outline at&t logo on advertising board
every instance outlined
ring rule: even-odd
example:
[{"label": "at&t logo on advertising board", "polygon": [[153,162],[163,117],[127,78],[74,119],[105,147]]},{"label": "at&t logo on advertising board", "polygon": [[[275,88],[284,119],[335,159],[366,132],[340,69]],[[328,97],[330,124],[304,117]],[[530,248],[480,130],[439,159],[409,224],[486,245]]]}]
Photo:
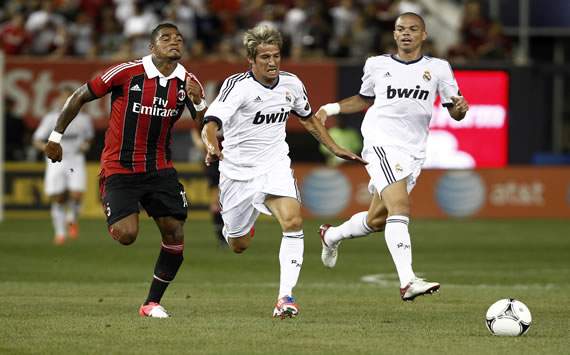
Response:
[{"label": "at&t logo on advertising board", "polygon": [[304,178],[301,189],[303,205],[313,214],[319,216],[331,216],[336,215],[345,209],[350,200],[351,184],[349,180],[338,170],[325,168],[320,168],[312,171]]},{"label": "at&t logo on advertising board", "polygon": [[466,217],[471,216],[477,213],[485,203],[486,190],[485,185],[480,176],[476,173],[472,171],[451,171],[444,174],[439,180],[436,187],[436,197],[438,205],[447,215],[455,217]]}]

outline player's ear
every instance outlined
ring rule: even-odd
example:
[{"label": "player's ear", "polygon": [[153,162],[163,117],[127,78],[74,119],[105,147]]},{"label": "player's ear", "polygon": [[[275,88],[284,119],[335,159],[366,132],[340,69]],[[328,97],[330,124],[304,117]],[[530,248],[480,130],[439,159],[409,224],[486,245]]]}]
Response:
[{"label": "player's ear", "polygon": [[428,36],[426,31],[424,30],[422,34],[422,41],[425,41],[427,39],[427,35]]}]

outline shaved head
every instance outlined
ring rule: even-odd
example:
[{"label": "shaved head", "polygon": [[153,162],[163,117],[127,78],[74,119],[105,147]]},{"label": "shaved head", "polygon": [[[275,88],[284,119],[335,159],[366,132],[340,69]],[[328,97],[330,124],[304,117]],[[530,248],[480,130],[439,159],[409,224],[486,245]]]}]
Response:
[{"label": "shaved head", "polygon": [[423,18],[423,17],[416,13],[410,12],[407,12],[400,14],[396,20],[396,22],[397,24],[399,20],[404,17],[414,17],[418,19],[421,24],[422,28],[422,30],[426,30],[425,22]]}]

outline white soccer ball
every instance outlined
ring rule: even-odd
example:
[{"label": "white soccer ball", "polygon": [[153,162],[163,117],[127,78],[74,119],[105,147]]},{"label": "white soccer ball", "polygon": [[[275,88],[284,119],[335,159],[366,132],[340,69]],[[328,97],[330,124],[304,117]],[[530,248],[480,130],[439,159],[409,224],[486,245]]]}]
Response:
[{"label": "white soccer ball", "polygon": [[513,299],[501,299],[490,306],[486,314],[486,326],[493,335],[502,336],[520,336],[527,332],[532,321],[532,316],[527,306],[519,300]]}]

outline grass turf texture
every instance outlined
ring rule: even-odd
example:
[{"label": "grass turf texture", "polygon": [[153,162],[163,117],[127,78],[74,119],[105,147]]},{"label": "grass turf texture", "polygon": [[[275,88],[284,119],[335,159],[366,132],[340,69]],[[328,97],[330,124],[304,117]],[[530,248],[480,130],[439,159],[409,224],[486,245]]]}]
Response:
[{"label": "grass turf texture", "polygon": [[[143,218],[138,242],[128,247],[120,246],[107,235],[104,221],[82,221],[80,239],[60,247],[51,245],[51,226],[49,220],[27,221],[6,221],[0,224],[0,286],[2,301],[0,309],[0,353],[82,354],[221,353],[241,354],[314,353],[341,354],[354,353],[395,354],[567,354],[568,348],[570,297],[570,229],[567,221],[414,221],[411,225],[415,271],[443,284],[439,295],[421,297],[411,304],[400,301],[393,263],[381,235],[345,242],[341,247],[336,269],[327,270],[320,263],[320,242],[316,231],[321,221],[305,221],[305,260],[296,294],[302,312],[298,318],[282,320],[270,318],[278,287],[280,231],[276,222],[259,222],[251,248],[241,255],[217,249],[209,222],[190,220],[185,227],[187,240],[184,263],[177,278],[165,295],[163,304],[174,316],[167,320],[140,318],[137,311],[147,292],[159,246],[158,230],[150,219]],[[509,297],[517,298],[529,305],[534,322],[525,337],[505,338],[491,336],[484,325],[485,310],[496,300]]]}]

